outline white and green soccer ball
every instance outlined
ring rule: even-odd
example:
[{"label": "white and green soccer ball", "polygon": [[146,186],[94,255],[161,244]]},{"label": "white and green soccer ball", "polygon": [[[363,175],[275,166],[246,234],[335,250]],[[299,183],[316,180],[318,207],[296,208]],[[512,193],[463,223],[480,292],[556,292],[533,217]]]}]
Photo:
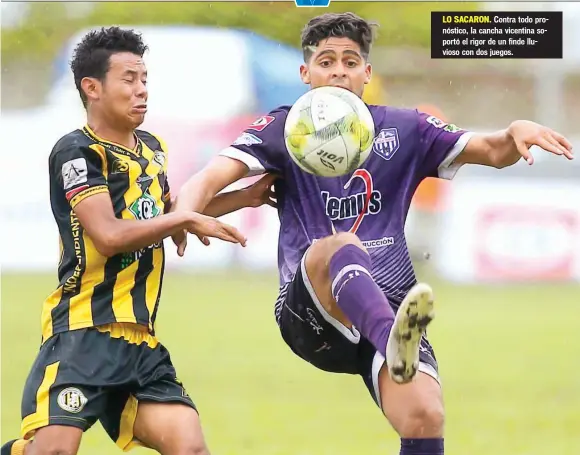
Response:
[{"label": "white and green soccer ball", "polygon": [[372,115],[363,101],[353,93],[345,89],[336,87],[320,87],[309,91],[298,99],[289,111],[285,124],[284,135],[286,147],[293,161],[303,170],[315,175],[325,177],[336,177],[351,173],[363,164],[371,152],[375,133]]}]

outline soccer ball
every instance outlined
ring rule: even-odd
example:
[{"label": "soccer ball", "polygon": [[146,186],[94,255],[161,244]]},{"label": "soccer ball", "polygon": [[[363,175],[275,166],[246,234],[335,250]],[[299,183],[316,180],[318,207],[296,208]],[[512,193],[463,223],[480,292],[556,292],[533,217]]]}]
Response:
[{"label": "soccer ball", "polygon": [[371,150],[375,133],[372,115],[363,101],[353,93],[342,88],[328,86],[313,89],[300,97],[290,109],[285,123],[284,136],[286,147],[291,158],[302,170],[315,175],[325,177],[335,177],[351,173],[367,160]]}]

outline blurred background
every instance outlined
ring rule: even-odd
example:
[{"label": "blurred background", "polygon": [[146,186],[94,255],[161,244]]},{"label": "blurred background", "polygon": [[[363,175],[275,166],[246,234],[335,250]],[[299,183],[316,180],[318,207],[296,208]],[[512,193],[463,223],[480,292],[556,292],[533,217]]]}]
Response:
[{"label": "blurred background", "polygon": [[[381,25],[371,57],[375,75],[364,96],[368,103],[417,108],[468,129],[483,133],[507,127],[511,121],[523,118],[543,123],[565,134],[580,151],[580,3],[541,2],[419,3],[334,3],[328,8],[296,8],[293,3],[172,3],[168,2],[38,3],[1,3],[2,182],[10,189],[1,202],[2,314],[1,435],[3,441],[18,435],[20,394],[40,340],[40,311],[43,300],[57,284],[58,234],[49,206],[47,158],[58,138],[85,123],[83,110],[68,64],[75,44],[89,28],[117,24],[140,30],[151,49],[146,57],[149,73],[149,113],[144,127],[164,137],[170,149],[169,176],[173,191],[257,117],[280,105],[292,103],[307,89],[299,79],[301,29],[310,18],[325,11],[352,11]],[[430,334],[440,365],[447,411],[447,449],[451,455],[576,455],[580,453],[580,343],[576,334],[580,320],[580,159],[569,162],[536,150],[534,167],[522,163],[500,171],[481,167],[463,168],[453,182],[425,180],[415,195],[407,226],[408,242],[419,278],[434,285],[440,311]],[[180,376],[200,410],[210,448],[214,454],[398,454],[398,440],[371,400],[358,377],[323,374],[295,357],[280,339],[272,313],[278,285],[276,266],[278,223],[275,211],[267,207],[241,211],[224,218],[249,236],[245,250],[216,242],[206,249],[191,239],[186,258],[177,258],[172,243],[167,241],[168,270],[159,319],[159,336],[171,351]],[[564,58],[560,60],[430,60],[430,11],[564,11]],[[87,435],[79,453],[89,455],[117,452],[98,424]]]}]

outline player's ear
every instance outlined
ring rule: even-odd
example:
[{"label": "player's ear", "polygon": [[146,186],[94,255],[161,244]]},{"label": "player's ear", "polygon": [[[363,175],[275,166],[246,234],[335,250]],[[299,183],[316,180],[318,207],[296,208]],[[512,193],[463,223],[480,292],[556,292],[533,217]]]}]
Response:
[{"label": "player's ear", "polygon": [[366,76],[365,80],[365,84],[371,83],[370,82],[372,75],[372,67],[370,63],[367,63],[366,65],[365,72],[365,76]]},{"label": "player's ear", "polygon": [[99,83],[96,79],[87,77],[86,77],[81,80],[81,88],[85,94],[88,101],[94,101],[98,100],[99,96],[99,86],[98,88]]},{"label": "player's ear", "polygon": [[307,65],[303,64],[300,67],[300,76],[302,80],[305,84],[310,84],[311,80],[309,71]]}]

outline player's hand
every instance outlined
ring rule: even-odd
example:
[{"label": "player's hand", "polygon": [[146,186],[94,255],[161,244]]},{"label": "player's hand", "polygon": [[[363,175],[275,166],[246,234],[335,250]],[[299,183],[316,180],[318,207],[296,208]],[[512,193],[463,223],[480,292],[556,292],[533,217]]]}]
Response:
[{"label": "player's hand", "polygon": [[[180,257],[183,257],[187,246],[187,230],[182,230],[172,235],[172,239],[174,243],[177,247],[177,252]],[[210,242],[208,237],[197,235],[197,236],[201,243],[206,246],[210,246]]]},{"label": "player's hand", "polygon": [[[177,252],[180,257],[183,257],[187,244],[187,230],[180,230],[172,235],[172,240],[177,247]],[[205,244],[209,244],[209,240],[205,239],[207,240],[201,242]]]},{"label": "player's hand", "polygon": [[[180,257],[183,257],[185,250],[187,246],[187,236],[188,230],[184,229],[177,232],[172,235],[172,240],[177,247],[177,252]],[[177,205],[177,197],[173,197],[170,204],[169,209],[169,213],[175,212]],[[208,237],[196,235],[202,243],[207,246],[211,244]]]},{"label": "player's hand", "polygon": [[508,128],[508,132],[512,137],[519,153],[530,165],[535,161],[529,150],[531,146],[535,145],[540,147],[546,151],[558,155],[562,155],[571,161],[574,157],[572,150],[572,145],[564,136],[549,128],[533,122],[524,120],[519,120],[513,122]]},{"label": "player's hand", "polygon": [[[189,222],[187,226],[187,231],[198,236],[198,237],[205,245],[209,245],[209,237],[217,238],[230,243],[238,243],[242,246],[246,247],[246,237],[241,234],[238,229],[230,225],[224,223],[215,218],[193,212],[189,216]],[[182,241],[179,246],[184,243]]]},{"label": "player's hand", "polygon": [[[183,229],[175,233],[171,236],[174,243],[178,248],[178,254],[181,258],[183,256],[187,245],[187,230]],[[177,197],[172,197],[170,201],[169,207],[169,213],[175,212],[177,206],[176,201],[177,203]],[[203,244],[209,245],[209,240],[200,238],[200,242],[201,240]]]},{"label": "player's hand", "polygon": [[277,174],[267,174],[257,181],[243,190],[247,194],[248,202],[248,207],[259,207],[265,204],[269,205],[275,208],[277,207],[276,195],[272,187],[274,183],[279,177]]}]

